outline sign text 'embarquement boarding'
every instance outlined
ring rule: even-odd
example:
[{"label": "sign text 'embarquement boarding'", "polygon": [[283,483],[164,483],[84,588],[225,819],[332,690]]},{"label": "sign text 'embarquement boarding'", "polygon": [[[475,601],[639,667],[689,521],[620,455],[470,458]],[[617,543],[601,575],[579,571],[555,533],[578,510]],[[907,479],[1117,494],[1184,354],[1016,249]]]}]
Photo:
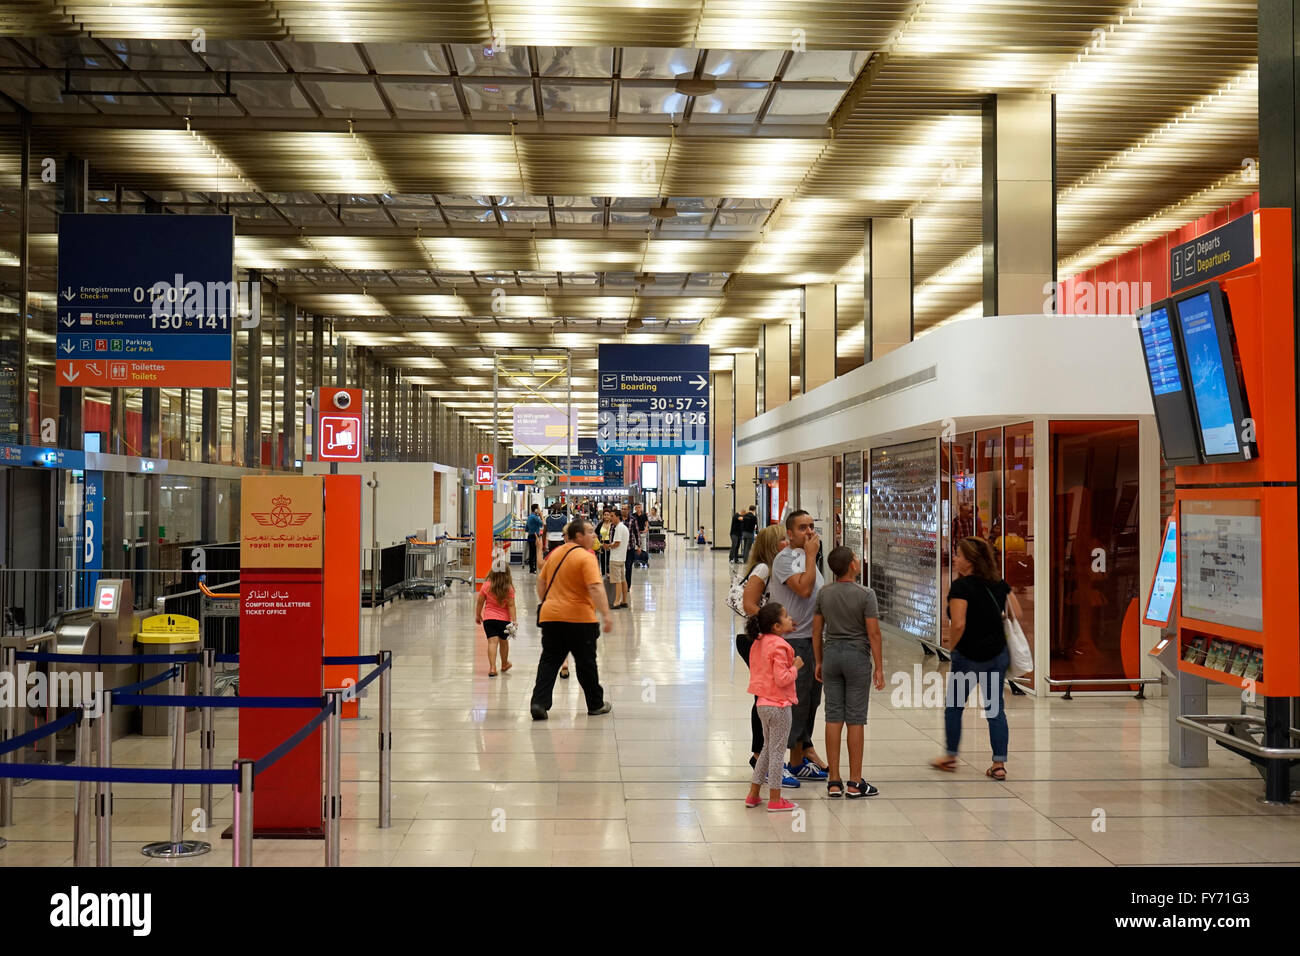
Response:
[{"label": "sign text 'embarquement boarding'", "polygon": [[709,386],[709,346],[645,345],[599,345],[597,449],[603,454],[673,455],[708,454],[710,417]]},{"label": "sign text 'embarquement boarding'", "polygon": [[239,297],[233,266],[233,216],[197,216],[66,214],[59,216],[56,369],[56,384],[65,387],[230,387],[232,383],[232,347]]}]

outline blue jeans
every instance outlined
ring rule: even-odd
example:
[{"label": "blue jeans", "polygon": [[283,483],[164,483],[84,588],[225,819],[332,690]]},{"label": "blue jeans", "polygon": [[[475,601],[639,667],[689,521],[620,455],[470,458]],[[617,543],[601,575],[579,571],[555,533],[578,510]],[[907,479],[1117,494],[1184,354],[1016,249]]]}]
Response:
[{"label": "blue jeans", "polygon": [[954,649],[951,653],[951,665],[946,688],[945,722],[947,753],[951,756],[957,756],[960,741],[963,710],[971,692],[977,685],[981,690],[989,732],[994,762],[1006,762],[1009,739],[1009,730],[1004,708],[1004,682],[1010,658],[1009,650],[1004,647],[1003,651],[993,659],[985,661],[973,661]]}]

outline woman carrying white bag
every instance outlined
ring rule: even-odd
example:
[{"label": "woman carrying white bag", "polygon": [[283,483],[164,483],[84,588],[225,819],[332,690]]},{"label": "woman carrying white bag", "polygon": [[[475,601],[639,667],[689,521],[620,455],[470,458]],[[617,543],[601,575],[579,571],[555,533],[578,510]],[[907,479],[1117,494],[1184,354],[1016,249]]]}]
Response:
[{"label": "woman carrying white bag", "polygon": [[953,565],[957,575],[947,596],[950,627],[945,646],[951,651],[951,668],[947,680],[945,718],[946,754],[930,765],[945,772],[956,772],[963,711],[971,692],[978,686],[983,700],[992,750],[992,764],[985,774],[998,781],[1005,780],[1010,731],[1004,708],[1003,684],[1009,672],[1017,677],[1032,667],[1028,646],[1017,620],[1022,612],[1010,587],[997,572],[996,558],[987,540],[969,536],[958,542]]}]

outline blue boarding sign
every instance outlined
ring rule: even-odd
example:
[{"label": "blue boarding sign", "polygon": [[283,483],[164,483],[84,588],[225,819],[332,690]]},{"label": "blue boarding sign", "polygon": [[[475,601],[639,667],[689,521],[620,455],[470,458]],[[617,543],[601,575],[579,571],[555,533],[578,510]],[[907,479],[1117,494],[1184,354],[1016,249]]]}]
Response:
[{"label": "blue boarding sign", "polygon": [[663,455],[708,454],[710,417],[709,376],[709,347],[705,345],[599,345],[597,395],[598,406],[597,447],[605,455]]},{"label": "blue boarding sign", "polygon": [[[239,290],[234,278],[234,220],[229,216],[64,214],[59,217],[56,365],[56,384],[71,387],[230,387],[232,382],[233,334],[238,315]],[[242,298],[255,295],[255,283]]]}]

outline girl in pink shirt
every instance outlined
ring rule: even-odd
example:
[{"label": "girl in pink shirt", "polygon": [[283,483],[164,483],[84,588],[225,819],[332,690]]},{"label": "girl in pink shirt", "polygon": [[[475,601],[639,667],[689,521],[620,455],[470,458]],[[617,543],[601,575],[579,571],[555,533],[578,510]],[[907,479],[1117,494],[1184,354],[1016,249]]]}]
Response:
[{"label": "girl in pink shirt", "polygon": [[785,745],[791,729],[792,707],[797,701],[795,682],[797,673],[804,663],[782,636],[795,630],[796,625],[780,603],[769,602],[747,621],[746,630],[752,641],[749,663],[751,676],[748,692],[757,697],[757,712],[762,725],[764,745],[756,761],[750,789],[745,801],[746,808],[754,808],[762,803],[760,794],[764,779],[769,783],[768,812],[793,811],[798,804],[784,799],[781,794]]},{"label": "girl in pink shirt", "polygon": [[477,596],[475,613],[476,623],[482,626],[487,640],[488,649],[489,677],[497,676],[497,658],[499,652],[501,673],[507,671],[513,666],[509,659],[508,638],[513,633],[516,617],[515,595],[507,558],[503,563],[498,555]]}]

